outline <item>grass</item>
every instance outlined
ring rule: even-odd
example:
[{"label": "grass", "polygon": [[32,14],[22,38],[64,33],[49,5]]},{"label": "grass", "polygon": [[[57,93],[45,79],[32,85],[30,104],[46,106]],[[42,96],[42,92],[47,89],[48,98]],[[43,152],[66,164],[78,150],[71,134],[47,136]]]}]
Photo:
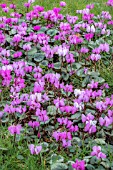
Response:
[{"label": "grass", "polygon": [[[110,7],[107,7],[106,4],[107,0],[76,0],[78,1],[74,0],[66,0],[64,1],[68,4],[67,5],[63,10],[63,13],[67,14],[68,13],[72,15],[76,15],[76,11],[77,9],[81,9],[85,8],[87,4],[89,4],[93,3],[95,6],[94,10],[91,11],[95,13],[95,14],[99,14],[100,12],[100,11],[104,10],[108,10],[112,15],[113,13],[113,12]],[[33,5],[40,5],[45,7],[45,10],[49,10],[53,8],[54,7],[59,7],[60,0],[36,0],[34,4],[33,2]],[[12,2],[16,4],[20,12],[21,10],[21,12],[25,11],[25,9],[23,5],[26,1],[27,0],[3,0],[5,1],[0,0],[0,3],[5,3],[10,4]]]}]

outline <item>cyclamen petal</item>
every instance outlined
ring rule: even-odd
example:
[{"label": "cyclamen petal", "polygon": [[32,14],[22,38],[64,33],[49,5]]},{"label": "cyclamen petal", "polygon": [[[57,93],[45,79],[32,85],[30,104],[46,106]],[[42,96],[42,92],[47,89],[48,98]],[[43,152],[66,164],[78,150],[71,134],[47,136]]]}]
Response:
[{"label": "cyclamen petal", "polygon": [[35,152],[34,145],[32,144],[29,145],[30,153],[33,155]]},{"label": "cyclamen petal", "polygon": [[42,148],[42,146],[36,146],[35,148],[35,152],[37,155],[41,152]]}]

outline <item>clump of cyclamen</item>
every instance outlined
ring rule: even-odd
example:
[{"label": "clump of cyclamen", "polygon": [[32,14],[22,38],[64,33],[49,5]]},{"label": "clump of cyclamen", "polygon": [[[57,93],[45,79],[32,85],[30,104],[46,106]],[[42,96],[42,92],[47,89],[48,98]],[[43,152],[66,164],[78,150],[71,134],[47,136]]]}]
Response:
[{"label": "clump of cyclamen", "polygon": [[[16,5],[10,3],[10,8],[5,4],[1,4],[0,6],[5,13],[8,13],[12,8],[14,12],[9,15],[13,18],[0,17],[0,28],[2,29],[0,32],[0,41],[1,45],[0,50],[0,60],[2,65],[0,68],[1,88],[7,88],[10,92],[10,102],[8,102],[0,113],[0,120],[6,114],[10,117],[15,117],[16,113],[23,116],[24,114],[30,118],[26,122],[28,128],[32,128],[37,133],[39,138],[44,137],[39,131],[46,133],[43,124],[46,126],[50,123],[51,119],[49,115],[47,107],[50,105],[54,106],[56,110],[56,114],[53,118],[53,124],[57,123],[59,128],[55,129],[51,132],[47,132],[59,145],[67,149],[73,146],[73,139],[75,135],[82,134],[94,135],[98,132],[98,127],[107,127],[113,124],[113,113],[112,109],[113,105],[113,96],[104,98],[104,89],[109,87],[106,83],[100,86],[99,82],[93,80],[82,89],[76,89],[73,84],[62,80],[62,68],[65,67],[67,72],[65,73],[70,75],[76,76],[76,70],[73,69],[73,64],[75,64],[77,60],[81,60],[81,58],[85,61],[85,65],[90,64],[95,67],[97,62],[102,60],[103,55],[111,53],[112,47],[105,41],[99,44],[95,42],[93,50],[87,43],[93,42],[95,38],[105,37],[109,37],[111,33],[107,26],[113,24],[112,18],[109,12],[104,11],[96,17],[100,20],[95,23],[94,16],[90,10],[94,8],[94,4],[87,5],[85,9],[75,11],[79,14],[82,14],[83,23],[77,23],[78,17],[69,15],[63,16],[60,12],[62,8],[54,8],[48,11],[44,11],[44,7],[38,6],[39,5],[33,6],[33,10],[29,12],[29,8],[35,0],[27,0],[29,1],[23,5],[27,8],[26,18],[26,22],[21,21],[22,15],[16,12]],[[34,47],[37,47],[39,51],[44,56],[48,63],[45,70],[40,67],[38,62],[34,66],[28,65],[31,63],[24,61],[29,59],[29,55]],[[18,120],[14,125],[8,126],[8,131],[13,135],[20,135],[22,128],[24,129],[21,124],[17,124]],[[100,146],[94,146],[90,156],[95,156],[99,159],[106,158],[106,155],[102,152]],[[43,32],[43,27],[40,22],[38,24],[34,21],[43,19],[45,25],[45,29],[57,27],[56,34],[51,37],[47,31]],[[42,151],[42,146],[36,146],[32,144],[28,146],[32,155],[37,155]],[[71,166],[75,169],[85,170],[85,161],[76,160],[76,162]],[[79,127],[78,123],[72,119],[77,113],[81,113],[79,118],[79,123],[83,123],[83,127]],[[7,25],[12,31],[10,36],[11,40],[7,40],[7,35],[5,29]],[[83,75],[88,75],[93,69],[85,67],[84,68]],[[95,112],[86,112],[88,103],[92,106]],[[60,74],[55,67],[56,63],[60,63]],[[60,2],[60,7],[65,7],[66,3],[63,1]],[[107,4],[113,7],[112,0],[109,0]],[[32,78],[31,82],[27,81],[27,76]],[[11,48],[10,50],[6,48],[7,42]],[[29,89],[29,87],[32,81],[32,88]],[[107,25],[103,22],[107,20]],[[30,62],[32,59],[31,54],[30,56]],[[47,73],[44,71],[49,68]],[[57,62],[53,63],[56,58]],[[74,52],[70,49],[74,48]],[[29,33],[29,27],[31,30]],[[21,60],[23,56],[24,60]],[[1,94],[3,90],[0,90]],[[35,117],[35,120],[31,117]],[[51,90],[52,88],[52,92],[50,95]],[[30,113],[29,116],[26,114]]]}]

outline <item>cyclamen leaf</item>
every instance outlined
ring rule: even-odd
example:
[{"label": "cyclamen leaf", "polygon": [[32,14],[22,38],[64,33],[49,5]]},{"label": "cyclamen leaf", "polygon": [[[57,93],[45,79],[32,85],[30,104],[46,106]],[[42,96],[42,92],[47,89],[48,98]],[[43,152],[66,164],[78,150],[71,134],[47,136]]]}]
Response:
[{"label": "cyclamen leaf", "polygon": [[68,166],[66,164],[62,163],[55,163],[51,165],[51,170],[67,170],[68,168]]}]

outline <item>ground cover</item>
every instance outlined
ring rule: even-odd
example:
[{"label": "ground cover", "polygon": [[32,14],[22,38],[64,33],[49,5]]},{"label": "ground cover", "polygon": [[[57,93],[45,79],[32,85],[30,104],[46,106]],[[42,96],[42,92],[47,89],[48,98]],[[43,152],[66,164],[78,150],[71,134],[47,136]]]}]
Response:
[{"label": "ground cover", "polygon": [[102,170],[113,169],[113,96],[112,92],[113,86],[113,65],[113,26],[112,13],[113,0],[99,2],[93,1],[94,4],[85,5],[90,1],[84,1],[81,5],[80,1],[69,1],[63,2],[57,1],[53,3],[50,0],[46,1],[38,1],[29,0],[27,3],[19,1],[18,4],[15,0],[15,5],[8,2],[0,5],[0,11],[1,15],[0,20],[0,108],[0,169],[5,170],[22,169],[36,170],[34,169],[45,170],[43,169],[52,170],[94,170],[92,169]]}]

